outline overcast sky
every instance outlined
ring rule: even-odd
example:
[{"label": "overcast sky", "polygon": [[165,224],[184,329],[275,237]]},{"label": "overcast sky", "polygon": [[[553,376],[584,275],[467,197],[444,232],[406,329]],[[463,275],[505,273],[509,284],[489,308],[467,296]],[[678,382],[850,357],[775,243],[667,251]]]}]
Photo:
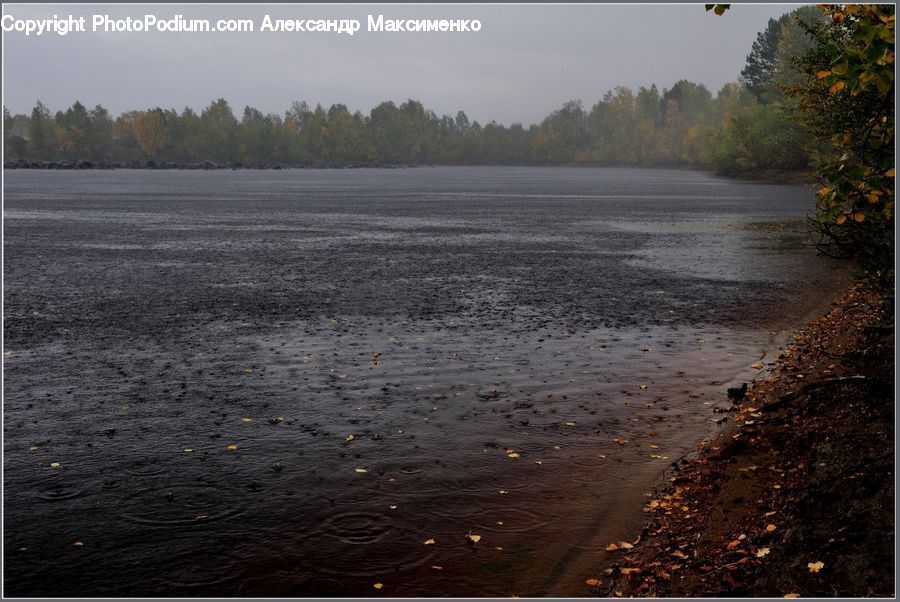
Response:
[{"label": "overcast sky", "polygon": [[[283,113],[296,98],[327,105],[340,102],[366,112],[381,101],[417,99],[440,115],[465,110],[471,119],[505,123],[538,121],[569,99],[581,99],[589,107],[617,84],[634,88],[655,83],[662,89],[683,78],[705,84],[713,93],[738,75],[755,36],[767,23],[797,5],[735,5],[722,18],[704,11],[703,5],[427,5],[120,5],[3,5],[4,14],[20,18],[87,16],[87,33],[31,35],[3,33],[4,103],[13,112],[28,112],[38,98],[54,110],[67,107],[77,99],[90,106],[101,103],[115,114],[128,109],[202,107],[215,98],[226,97],[238,116],[246,104],[267,112]],[[331,33],[91,33],[91,14],[140,17],[148,13],[168,20],[178,13],[187,18],[252,18],[258,26],[265,13],[279,19],[350,18],[361,20],[362,30],[353,36]],[[386,18],[457,18],[481,20],[482,28],[478,33],[366,33],[366,15],[384,14]]]}]

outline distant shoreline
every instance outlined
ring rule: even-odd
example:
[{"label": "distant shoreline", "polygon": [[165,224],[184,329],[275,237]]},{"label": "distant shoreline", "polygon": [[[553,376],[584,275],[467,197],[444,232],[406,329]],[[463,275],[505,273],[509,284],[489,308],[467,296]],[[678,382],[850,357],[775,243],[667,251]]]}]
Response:
[{"label": "distant shoreline", "polygon": [[384,163],[332,164],[314,162],[303,164],[246,164],[242,163],[220,164],[210,161],[203,161],[190,163],[143,161],[89,161],[83,160],[43,161],[19,159],[5,161],[3,167],[10,170],[24,169],[33,170],[108,170],[129,169],[152,170],[274,170],[297,169],[401,169],[447,167],[565,167],[588,168],[680,169],[698,171],[732,179],[783,184],[812,184],[815,180],[808,170],[756,169],[741,171],[717,171],[701,167],[692,167],[676,165],[639,165],[569,163],[555,164],[470,164],[388,164]]}]

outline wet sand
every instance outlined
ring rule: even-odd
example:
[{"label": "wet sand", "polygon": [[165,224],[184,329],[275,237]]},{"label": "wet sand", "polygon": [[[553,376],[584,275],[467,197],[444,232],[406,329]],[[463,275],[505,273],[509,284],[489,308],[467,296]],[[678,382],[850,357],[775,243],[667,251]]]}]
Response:
[{"label": "wet sand", "polygon": [[[806,188],[733,182],[694,172],[625,169],[444,168],[380,171],[6,173],[5,428],[6,593],[10,595],[554,595],[578,593],[606,543],[640,527],[644,497],[670,465],[716,429],[727,386],[753,377],[753,363],[775,354],[786,332],[820,309],[845,276],[812,251],[802,220],[812,201]],[[474,546],[464,540],[468,531],[482,536]]]}]

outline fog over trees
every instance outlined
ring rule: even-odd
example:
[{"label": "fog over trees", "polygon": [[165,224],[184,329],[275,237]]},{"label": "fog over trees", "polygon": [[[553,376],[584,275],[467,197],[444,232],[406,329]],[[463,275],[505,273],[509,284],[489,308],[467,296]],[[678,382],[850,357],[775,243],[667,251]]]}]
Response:
[{"label": "fog over trees", "polygon": [[462,110],[455,115],[438,115],[415,100],[380,103],[367,114],[350,112],[343,103],[325,107],[296,100],[283,114],[265,114],[248,105],[238,115],[225,99],[214,100],[200,111],[156,108],[129,111],[115,117],[100,105],[90,109],[78,102],[54,113],[39,101],[29,115],[12,115],[4,109],[5,159],[113,161],[131,163],[195,163],[209,160],[220,165],[310,165],[333,166],[391,164],[481,164],[485,165],[570,164],[707,167],[726,172],[763,169],[801,169],[809,166],[811,135],[791,117],[796,108],[781,90],[797,76],[792,64],[813,43],[798,22],[822,19],[820,10],[807,6],[770,22],[754,43],[738,82],[727,84],[714,95],[702,85],[684,80],[662,91],[653,84],[636,90],[618,86],[590,107],[577,100],[568,102],[535,125],[472,122]]}]

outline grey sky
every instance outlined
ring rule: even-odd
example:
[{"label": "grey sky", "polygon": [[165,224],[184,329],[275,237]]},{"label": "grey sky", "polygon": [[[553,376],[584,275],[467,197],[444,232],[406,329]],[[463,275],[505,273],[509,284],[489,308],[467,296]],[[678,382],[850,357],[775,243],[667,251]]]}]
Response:
[{"label": "grey sky", "polygon": [[[705,12],[702,4],[684,5],[338,5],[4,5],[4,13],[21,19],[70,15],[87,16],[88,32],[35,37],[13,32],[3,34],[4,102],[13,112],[28,112],[38,98],[55,111],[79,100],[90,106],[101,103],[113,112],[154,107],[200,109],[217,97],[227,98],[238,116],[247,103],[265,112],[283,113],[296,98],[327,106],[338,101],[365,112],[383,100],[417,99],[439,114],[465,110],[472,120],[533,123],[571,99],[581,99],[589,107],[617,84],[634,88],[655,83],[662,89],[683,78],[705,84],[713,93],[738,75],[757,32],[764,28],[768,19],[783,14],[797,5],[735,5],[723,18]],[[150,13],[162,19],[180,14],[187,18],[252,18],[258,24],[266,12],[276,19],[353,18],[362,21],[362,30],[353,36],[331,33],[91,33],[91,14],[140,17]],[[366,15],[384,14],[386,18],[479,18],[483,27],[478,33],[366,33]]]}]

